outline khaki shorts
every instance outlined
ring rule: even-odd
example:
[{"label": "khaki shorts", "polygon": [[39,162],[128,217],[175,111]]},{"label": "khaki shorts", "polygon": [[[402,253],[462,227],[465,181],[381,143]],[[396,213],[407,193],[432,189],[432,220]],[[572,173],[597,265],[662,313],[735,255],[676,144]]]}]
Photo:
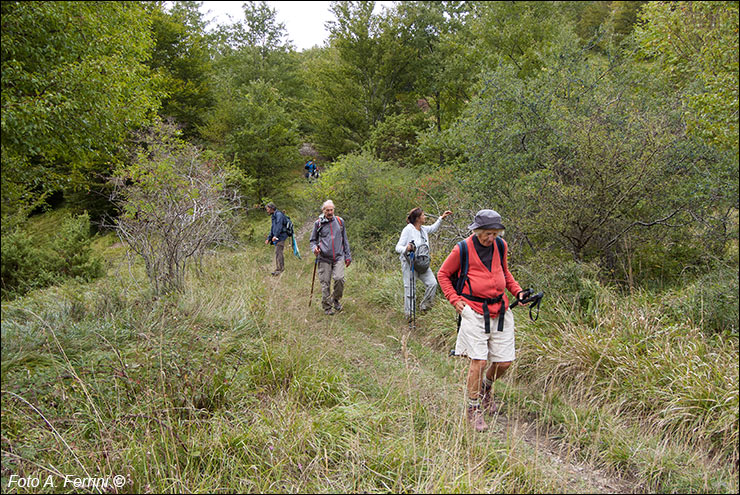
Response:
[{"label": "khaki shorts", "polygon": [[514,317],[512,311],[508,309],[505,314],[503,332],[497,331],[498,317],[490,320],[490,333],[485,334],[485,323],[483,315],[476,313],[470,306],[466,305],[462,312],[462,317],[455,348],[455,355],[465,355],[473,359],[494,362],[507,362],[514,361],[515,357]]}]

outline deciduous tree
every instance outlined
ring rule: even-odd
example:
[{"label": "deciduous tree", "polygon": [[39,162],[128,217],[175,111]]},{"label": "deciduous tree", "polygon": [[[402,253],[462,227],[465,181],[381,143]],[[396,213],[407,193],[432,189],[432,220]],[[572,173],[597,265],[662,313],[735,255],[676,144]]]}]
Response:
[{"label": "deciduous tree", "polygon": [[107,169],[108,163],[120,148],[128,132],[145,122],[150,111],[158,107],[159,99],[156,83],[145,63],[151,53],[152,43],[149,20],[140,2],[2,2],[2,217],[26,211],[42,202],[53,191],[87,187],[89,178]]}]

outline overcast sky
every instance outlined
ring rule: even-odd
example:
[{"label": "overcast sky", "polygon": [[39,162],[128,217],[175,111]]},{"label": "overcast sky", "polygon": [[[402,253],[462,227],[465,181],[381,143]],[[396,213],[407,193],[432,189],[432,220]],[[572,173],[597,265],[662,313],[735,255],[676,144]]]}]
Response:
[{"label": "overcast sky", "polygon": [[[289,38],[299,52],[317,45],[321,46],[329,36],[324,26],[326,22],[335,18],[329,10],[330,1],[268,1],[269,6],[276,10],[278,21],[284,23]],[[205,13],[210,10],[210,14],[205,15],[206,21],[215,21],[210,27],[214,27],[216,23],[223,24],[232,23],[228,18],[229,14],[234,20],[240,20],[243,16],[242,5],[244,1],[204,1],[201,9]],[[382,5],[392,6],[393,1],[378,1],[376,5],[376,14]]]}]

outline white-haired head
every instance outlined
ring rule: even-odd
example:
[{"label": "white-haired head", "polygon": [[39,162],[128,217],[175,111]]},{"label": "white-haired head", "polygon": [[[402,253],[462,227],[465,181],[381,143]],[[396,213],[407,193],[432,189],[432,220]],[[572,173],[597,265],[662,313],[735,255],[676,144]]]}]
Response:
[{"label": "white-haired head", "polygon": [[334,208],[335,206],[332,200],[328,199],[322,205],[322,211],[328,207],[330,207]]}]

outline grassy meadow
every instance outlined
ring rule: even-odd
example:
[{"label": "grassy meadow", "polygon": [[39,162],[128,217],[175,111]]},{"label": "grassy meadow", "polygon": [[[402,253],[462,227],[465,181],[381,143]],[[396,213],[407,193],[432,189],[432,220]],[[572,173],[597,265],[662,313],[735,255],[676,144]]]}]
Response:
[{"label": "grassy meadow", "polygon": [[[34,292],[2,305],[2,487],[6,493],[99,492],[222,492],[605,493],[737,493],[738,485],[738,335],[705,333],[700,322],[668,318],[664,302],[644,291],[623,295],[582,278],[581,299],[548,292],[537,321],[530,321],[525,310],[516,310],[518,360],[494,389],[503,406],[488,432],[476,435],[465,423],[463,393],[467,361],[447,356],[455,340],[453,309],[440,296],[433,310],[420,316],[412,333],[402,315],[402,288],[396,255],[371,255],[356,249],[355,261],[346,271],[345,310],[332,318],[322,314],[318,281],[309,307],[312,264],[308,248],[307,218],[288,209],[297,227],[303,261],[286,252],[286,272],[272,278],[273,250],[263,244],[261,234],[269,229],[267,214],[254,210],[241,226],[241,246],[216,252],[190,273],[184,292],[151,299],[143,269],[111,235],[97,239],[94,249],[106,257],[107,276],[90,283],[71,282]],[[65,475],[88,478],[124,475],[126,484],[119,488],[64,486]],[[41,478],[40,487],[19,487],[18,478]],[[512,268],[524,286],[532,267]]]}]

